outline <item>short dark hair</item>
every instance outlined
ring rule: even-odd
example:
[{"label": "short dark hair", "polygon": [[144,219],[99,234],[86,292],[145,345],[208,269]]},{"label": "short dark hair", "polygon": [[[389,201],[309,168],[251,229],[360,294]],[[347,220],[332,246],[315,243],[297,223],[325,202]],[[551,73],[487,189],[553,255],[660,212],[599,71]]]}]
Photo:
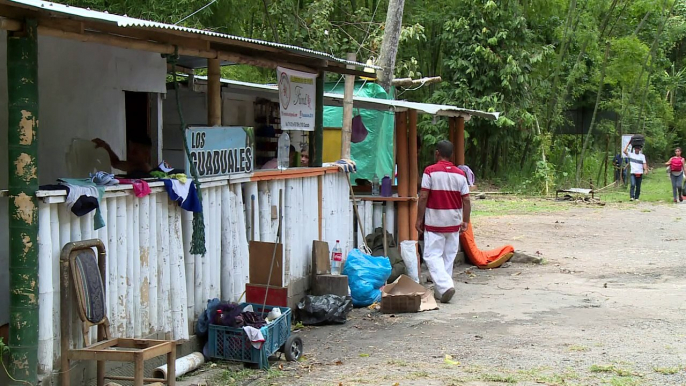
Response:
[{"label": "short dark hair", "polygon": [[295,147],[292,145],[290,145],[289,149],[289,153],[295,153],[296,151]]},{"label": "short dark hair", "polygon": [[675,151],[676,150],[682,151],[680,150],[682,150],[681,147],[676,147]]},{"label": "short dark hair", "polygon": [[436,145],[436,149],[441,157],[445,158],[449,158],[452,156],[453,152],[453,145],[450,141],[444,140],[440,140]]}]

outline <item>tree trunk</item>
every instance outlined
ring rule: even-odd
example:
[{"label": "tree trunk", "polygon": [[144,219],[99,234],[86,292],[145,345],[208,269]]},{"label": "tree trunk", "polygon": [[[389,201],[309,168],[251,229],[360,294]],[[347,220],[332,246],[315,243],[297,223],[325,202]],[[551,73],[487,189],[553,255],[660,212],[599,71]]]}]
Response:
[{"label": "tree trunk", "polygon": [[601,68],[601,72],[598,91],[595,105],[588,133],[583,144],[581,152],[580,161],[577,166],[576,178],[577,184],[580,182],[581,172],[583,165],[585,153],[591,138],[600,102],[604,85],[604,80],[610,48],[609,40],[606,44],[606,49],[603,63]]},{"label": "tree trunk", "polygon": [[390,92],[391,86],[391,82],[393,78],[395,65],[402,25],[404,5],[405,0],[389,0],[387,16],[378,65],[382,68],[379,78],[379,84],[383,87],[386,92]]},{"label": "tree trunk", "polygon": [[527,160],[527,155],[529,151],[530,145],[534,137],[530,134],[525,142],[525,146],[520,162],[520,169],[524,169],[526,158]]},{"label": "tree trunk", "polygon": [[609,139],[610,141],[609,133],[606,137],[606,148],[605,155],[604,182],[603,186],[607,186],[607,171],[608,167],[609,147]]},{"label": "tree trunk", "polygon": [[484,137],[483,141],[483,145],[481,148],[481,169],[483,173],[482,177],[485,178],[487,174],[488,168],[488,162],[489,140],[489,136],[487,133]]}]

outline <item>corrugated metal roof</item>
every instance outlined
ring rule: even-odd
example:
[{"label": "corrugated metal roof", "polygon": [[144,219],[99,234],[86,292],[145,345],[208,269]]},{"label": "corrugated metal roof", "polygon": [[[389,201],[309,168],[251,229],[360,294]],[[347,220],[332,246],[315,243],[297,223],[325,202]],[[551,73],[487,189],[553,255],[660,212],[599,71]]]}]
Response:
[{"label": "corrugated metal roof", "polygon": [[[404,111],[412,109],[425,114],[443,116],[475,116],[491,120],[497,120],[501,113],[467,109],[454,106],[412,102],[401,100],[388,100],[354,96],[353,101],[354,107],[376,110],[383,110]],[[278,98],[278,86],[274,85],[257,84],[226,79],[220,80],[231,89],[267,98]],[[325,93],[324,96],[326,105],[342,106],[343,100],[343,94]],[[195,76],[196,79],[203,80],[208,80],[206,76]]]},{"label": "corrugated metal roof", "polygon": [[38,9],[86,19],[97,20],[103,22],[115,23],[122,28],[133,27],[180,31],[200,35],[210,36],[233,41],[239,41],[259,45],[273,47],[300,54],[321,59],[330,60],[343,64],[350,65],[354,65],[358,67],[370,67],[377,70],[382,69],[379,67],[346,60],[327,53],[315,51],[310,49],[289,45],[253,39],[210,31],[191,28],[175,25],[128,17],[61,4],[38,0],[9,0],[10,2],[20,4]]}]

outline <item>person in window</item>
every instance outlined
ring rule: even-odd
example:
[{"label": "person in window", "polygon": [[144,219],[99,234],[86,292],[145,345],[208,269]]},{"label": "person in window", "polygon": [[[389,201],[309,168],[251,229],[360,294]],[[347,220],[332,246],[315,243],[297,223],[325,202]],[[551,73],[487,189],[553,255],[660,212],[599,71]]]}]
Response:
[{"label": "person in window", "polygon": [[125,172],[125,178],[137,179],[150,177],[150,173],[153,169],[149,163],[151,158],[152,141],[148,136],[130,139],[128,143],[126,160],[121,160],[108,143],[99,138],[93,139],[96,147],[105,149],[109,154],[111,165],[115,168]]},{"label": "person in window", "polygon": [[[273,158],[262,166],[261,170],[272,169],[278,169],[278,158]],[[295,163],[295,158],[296,152],[295,148],[292,144],[289,149],[289,167],[293,166]]]},{"label": "person in window", "polygon": [[300,166],[303,167],[308,167],[309,165],[309,156],[308,152],[304,151],[301,154]]}]

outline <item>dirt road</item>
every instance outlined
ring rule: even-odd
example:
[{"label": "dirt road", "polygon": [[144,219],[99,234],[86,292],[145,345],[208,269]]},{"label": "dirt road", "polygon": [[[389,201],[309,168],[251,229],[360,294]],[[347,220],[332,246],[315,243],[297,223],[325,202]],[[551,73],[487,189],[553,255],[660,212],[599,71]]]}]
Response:
[{"label": "dirt road", "polygon": [[516,264],[502,269],[464,273],[466,266],[456,267],[455,279],[457,294],[451,304],[441,306],[440,310],[419,314],[388,316],[366,310],[354,310],[347,325],[306,329],[300,333],[306,345],[306,360],[296,364],[284,364],[284,371],[270,379],[255,379],[254,384],[324,385],[494,385],[507,383],[522,385],[686,385],[686,205],[675,206],[641,204],[621,207],[575,208],[566,211],[518,216],[480,217],[474,220],[478,245],[493,247],[508,243],[529,254],[540,253],[547,263],[539,266]]}]

